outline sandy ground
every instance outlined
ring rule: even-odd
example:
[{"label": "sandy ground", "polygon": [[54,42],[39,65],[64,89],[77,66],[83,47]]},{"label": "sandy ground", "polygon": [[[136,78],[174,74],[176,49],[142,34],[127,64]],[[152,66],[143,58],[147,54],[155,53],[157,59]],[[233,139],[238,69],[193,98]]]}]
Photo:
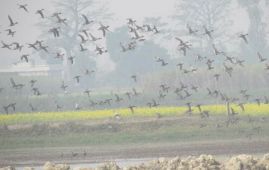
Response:
[{"label": "sandy ground", "polygon": [[[20,166],[34,166],[43,165],[47,161],[51,161],[57,163],[79,164],[90,163],[96,163],[110,161],[120,159],[142,159],[162,157],[169,157],[182,156],[206,154],[210,154],[218,156],[224,156],[228,158],[229,156],[237,154],[262,154],[269,153],[269,140],[253,140],[255,139],[247,141],[246,140],[226,141],[202,142],[197,141],[196,143],[172,143],[174,144],[167,143],[135,145],[121,146],[104,146],[97,148],[91,147],[75,148],[45,148],[25,149],[9,150],[1,151],[0,156],[0,163],[1,167],[9,165]],[[85,150],[87,154],[83,154]],[[71,155],[73,151],[74,155]]]}]

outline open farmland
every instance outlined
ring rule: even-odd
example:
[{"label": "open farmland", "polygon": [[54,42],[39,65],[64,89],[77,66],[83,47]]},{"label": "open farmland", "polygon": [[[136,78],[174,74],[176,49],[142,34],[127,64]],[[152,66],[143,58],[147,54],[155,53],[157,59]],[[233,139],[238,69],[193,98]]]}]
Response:
[{"label": "open farmland", "polygon": [[[152,158],[156,155],[162,156],[193,155],[205,153],[221,155],[228,154],[237,154],[246,151],[250,153],[258,154],[267,152],[269,136],[268,112],[268,105],[248,104],[245,108],[245,112],[239,112],[239,114],[234,116],[236,121],[229,123],[225,110],[226,106],[222,105],[216,106],[203,106],[210,111],[210,116],[202,118],[196,109],[192,115],[186,114],[186,107],[162,107],[150,109],[148,108],[137,108],[133,114],[127,109],[121,109],[97,111],[83,111],[48,113],[26,113],[10,115],[2,115],[1,120],[0,141],[1,159],[3,164],[22,164],[26,159],[21,157],[21,155],[27,153],[34,164],[41,164],[47,160],[53,160],[58,162],[65,161],[72,162],[76,160],[80,162],[84,162],[88,160],[104,161],[113,158],[137,158],[141,156]],[[47,153],[40,157],[35,153],[44,152],[45,149]],[[107,154],[101,158],[98,158],[103,151]],[[252,109],[259,110],[255,113],[248,111]],[[77,153],[78,156],[73,157],[71,153]],[[115,117],[115,114],[120,115],[120,117]],[[87,152],[87,156],[83,155]]]},{"label": "open farmland", "polygon": [[[43,170],[70,170],[69,165],[54,165],[60,163],[86,165],[117,161],[106,165],[99,170],[120,170],[117,163],[121,163],[126,168],[129,161],[157,159],[152,165],[139,165],[130,169],[203,169],[229,169],[236,170],[255,169],[264,170],[267,166],[269,147],[269,0],[135,0],[24,0],[1,0],[0,13],[0,164],[0,170],[13,170],[13,165],[20,170],[25,166],[32,166],[38,170],[48,161],[52,162],[45,165]],[[215,157],[230,160],[226,163],[216,161]],[[250,156],[240,154],[250,154],[258,157],[257,159]],[[240,155],[229,159],[233,155]],[[31,167],[24,170],[33,170]]]},{"label": "open farmland", "polygon": [[[21,113],[6,115],[0,115],[0,125],[20,124],[37,123],[60,122],[81,121],[101,119],[115,118],[116,115],[122,118],[143,117],[156,117],[161,116],[159,117],[190,115],[197,116],[201,116],[200,112],[199,112],[198,108],[194,108],[191,114],[188,113],[186,107],[157,107],[153,108],[136,108],[133,114],[128,108],[118,109],[95,110],[91,110],[63,112],[50,112],[28,113]],[[263,104],[259,105],[255,104],[245,104],[245,111],[242,111],[239,106],[235,105],[230,105],[235,108],[236,113],[242,116],[261,116],[259,117],[265,116],[265,117],[269,116],[269,104]],[[227,115],[227,105],[204,105],[203,108],[204,110],[209,111],[209,115],[214,116],[223,116]]]}]

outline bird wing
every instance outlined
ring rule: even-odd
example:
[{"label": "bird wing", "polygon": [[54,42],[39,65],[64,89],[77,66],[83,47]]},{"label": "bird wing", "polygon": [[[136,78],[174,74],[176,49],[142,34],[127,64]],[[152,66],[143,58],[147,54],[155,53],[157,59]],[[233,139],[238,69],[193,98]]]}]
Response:
[{"label": "bird wing", "polygon": [[208,35],[211,39],[212,37],[212,36],[210,32],[208,32]]},{"label": "bird wing", "polygon": [[10,22],[10,24],[13,24],[13,22],[12,18],[8,15],[8,18]]},{"label": "bird wing", "polygon": [[24,5],[23,8],[27,13],[28,11],[28,10]]},{"label": "bird wing", "polygon": [[13,87],[17,85],[16,84],[13,79],[14,78],[10,78],[10,81]]},{"label": "bird wing", "polygon": [[183,42],[180,38],[176,37],[174,38],[179,41],[181,42],[179,43],[183,43]]},{"label": "bird wing", "polygon": [[243,38],[246,43],[248,43],[248,41],[246,37],[244,36]]},{"label": "bird wing", "polygon": [[42,11],[41,10],[37,12],[42,16],[40,17],[44,18],[44,15]]},{"label": "bird wing", "polygon": [[186,48],[181,48],[182,52],[183,51],[185,57],[186,55]]},{"label": "bird wing", "polygon": [[82,14],[83,19],[84,17],[85,23],[89,23],[89,21],[86,15]]},{"label": "bird wing", "polygon": [[104,37],[105,37],[106,31],[105,33],[105,29],[101,29],[102,32]]},{"label": "bird wing", "polygon": [[83,49],[85,48],[81,45],[83,44],[80,44],[81,51],[85,50]]},{"label": "bird wing", "polygon": [[78,36],[80,37],[82,41],[85,41],[84,37],[80,34]]}]

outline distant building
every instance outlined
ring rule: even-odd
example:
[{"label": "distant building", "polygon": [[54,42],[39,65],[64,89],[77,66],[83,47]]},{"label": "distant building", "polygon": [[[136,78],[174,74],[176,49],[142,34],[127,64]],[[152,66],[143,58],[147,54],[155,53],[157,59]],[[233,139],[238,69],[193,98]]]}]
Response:
[{"label": "distant building", "polygon": [[12,65],[10,68],[3,69],[0,69],[0,74],[4,74],[22,76],[48,76],[52,75],[57,76],[62,76],[63,74],[63,66],[61,65],[34,65],[27,63],[20,63]]}]

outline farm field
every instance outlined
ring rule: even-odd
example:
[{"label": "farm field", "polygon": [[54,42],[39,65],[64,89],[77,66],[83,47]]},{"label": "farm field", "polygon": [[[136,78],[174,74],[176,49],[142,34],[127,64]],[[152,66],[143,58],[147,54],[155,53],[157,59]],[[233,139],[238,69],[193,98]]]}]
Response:
[{"label": "farm field", "polygon": [[[112,118],[117,115],[121,117],[131,118],[134,117],[146,117],[167,116],[180,116],[186,114],[188,109],[184,106],[178,107],[172,107],[166,106],[168,107],[155,107],[151,108],[141,107],[135,108],[133,113],[127,108],[114,109],[96,110],[84,110],[80,111],[60,112],[48,112],[26,113],[21,113],[5,115],[3,114],[0,115],[0,125],[20,124],[35,123],[58,122],[67,121],[71,121],[92,120],[101,119]],[[242,111],[240,107],[235,104],[231,104],[231,108],[232,106],[237,114],[244,116],[269,116],[269,104],[259,104],[261,105],[253,104],[244,104],[245,111]],[[227,115],[227,105],[204,105],[202,107],[204,111],[209,111],[209,115],[221,115],[223,116]],[[197,107],[193,107],[192,115],[200,115],[199,111]]]},{"label": "farm field", "polygon": [[[0,160],[6,164],[13,164],[26,163],[22,155],[27,154],[33,163],[43,163],[48,160],[72,162],[91,160],[94,161],[101,161],[120,158],[136,158],[141,156],[145,157],[166,156],[187,155],[207,153],[210,154],[237,154],[243,152],[247,152],[255,154],[262,154],[268,152],[269,140],[269,126],[268,122],[269,118],[269,109],[268,105],[247,104],[245,107],[245,112],[240,112],[240,108],[235,105],[231,105],[238,113],[234,122],[228,123],[228,118],[225,105],[213,105],[203,106],[203,109],[209,111],[209,118],[202,118],[195,107],[192,116],[186,113],[186,107],[169,107],[145,108],[136,108],[133,115],[129,109],[124,109],[89,111],[66,112],[44,113],[25,113],[10,115],[1,115],[0,144]],[[74,158],[71,154],[76,153],[79,155]],[[116,119],[115,114],[122,115]],[[102,160],[97,157],[102,154]],[[42,156],[35,155],[42,152]],[[88,156],[84,156],[85,151]]]},{"label": "farm field", "polygon": [[[85,165],[117,161],[123,163],[123,168],[131,160],[142,162],[157,158],[157,166],[149,166],[143,169],[180,169],[188,163],[189,169],[223,169],[226,165],[223,161],[213,168],[205,168],[203,162],[212,162],[214,158],[229,158],[239,167],[226,169],[265,169],[264,161],[269,161],[269,96],[269,0],[250,1],[242,0],[193,0],[145,1],[123,0],[112,1],[102,0],[62,0],[36,1],[2,0],[0,35],[1,39],[0,86],[0,168],[10,166],[10,170],[21,170],[26,166],[30,167],[23,170],[41,170],[45,162],[70,165],[72,170],[74,164]],[[255,162],[259,162],[255,168],[251,168],[246,164]],[[260,156],[259,161],[250,156],[241,156],[240,154]],[[114,166],[102,169],[121,169]],[[179,163],[173,164],[168,163],[175,160]],[[49,166],[46,170],[56,170]],[[195,166],[201,161],[201,165]]]}]

